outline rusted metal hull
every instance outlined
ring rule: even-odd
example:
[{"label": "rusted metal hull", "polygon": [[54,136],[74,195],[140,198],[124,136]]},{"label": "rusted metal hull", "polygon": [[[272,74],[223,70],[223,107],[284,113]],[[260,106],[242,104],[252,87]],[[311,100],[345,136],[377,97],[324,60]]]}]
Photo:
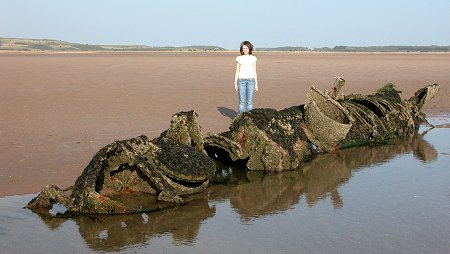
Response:
[{"label": "rusted metal hull", "polygon": [[[195,111],[177,113],[172,117],[170,127],[157,138],[150,140],[145,136],[114,142],[99,150],[70,190],[62,190],[55,186],[48,186],[26,206],[36,211],[48,211],[56,204],[64,206],[67,214],[91,213],[106,214],[128,213],[148,211],[186,203],[184,197],[203,191],[216,171],[216,167],[213,160],[231,161],[245,163],[248,170],[271,171],[291,170],[301,168],[302,163],[312,159],[319,154],[349,147],[383,142],[390,138],[409,135],[418,131],[419,125],[425,121],[425,116],[421,111],[426,103],[438,92],[439,86],[435,84],[422,88],[409,100],[401,100],[399,93],[392,84],[387,84],[372,95],[338,95],[345,82],[342,78],[337,78],[331,93],[322,92],[312,86],[304,104],[278,111],[273,109],[257,109],[240,114],[232,120],[229,131],[203,138]],[[137,192],[146,194],[159,205],[148,207],[140,203],[130,202],[115,197]]]}]

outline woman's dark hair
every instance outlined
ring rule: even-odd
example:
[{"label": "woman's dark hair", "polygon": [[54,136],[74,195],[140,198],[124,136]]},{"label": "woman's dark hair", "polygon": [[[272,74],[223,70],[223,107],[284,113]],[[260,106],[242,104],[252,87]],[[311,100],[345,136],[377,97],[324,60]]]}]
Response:
[{"label": "woman's dark hair", "polygon": [[253,46],[250,41],[243,41],[240,45],[240,51],[241,55],[244,55],[243,48],[244,45],[248,47],[249,51],[249,55],[251,55],[253,50]]}]

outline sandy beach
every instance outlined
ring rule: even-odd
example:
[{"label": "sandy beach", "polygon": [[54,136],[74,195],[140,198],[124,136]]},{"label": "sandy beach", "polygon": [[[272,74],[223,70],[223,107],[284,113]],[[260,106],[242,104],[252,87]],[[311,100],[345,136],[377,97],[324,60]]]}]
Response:
[{"label": "sandy beach", "polygon": [[[63,188],[71,186],[95,153],[104,146],[115,140],[127,139],[143,134],[151,138],[156,137],[169,126],[171,115],[180,111],[195,110],[198,114],[203,133],[226,131],[237,106],[237,96],[233,86],[236,52],[194,52],[110,53],[36,53],[0,52],[0,197],[18,194],[36,193],[50,183]],[[259,92],[255,94],[254,103],[255,107],[282,109],[290,106],[304,103],[309,86],[314,85],[322,90],[332,87],[335,76],[343,76],[347,81],[342,93],[371,93],[386,82],[394,83],[401,92],[404,99],[413,96],[415,91],[429,84],[438,83],[441,89],[437,96],[424,108],[428,115],[447,115],[450,111],[450,53],[294,53],[254,52],[258,59]]]}]

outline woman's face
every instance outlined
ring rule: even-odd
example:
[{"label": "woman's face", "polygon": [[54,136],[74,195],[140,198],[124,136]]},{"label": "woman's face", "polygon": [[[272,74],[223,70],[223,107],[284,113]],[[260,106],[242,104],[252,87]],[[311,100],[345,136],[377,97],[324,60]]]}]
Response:
[{"label": "woman's face", "polygon": [[247,55],[249,54],[249,48],[245,45],[243,45],[242,49],[244,54]]}]

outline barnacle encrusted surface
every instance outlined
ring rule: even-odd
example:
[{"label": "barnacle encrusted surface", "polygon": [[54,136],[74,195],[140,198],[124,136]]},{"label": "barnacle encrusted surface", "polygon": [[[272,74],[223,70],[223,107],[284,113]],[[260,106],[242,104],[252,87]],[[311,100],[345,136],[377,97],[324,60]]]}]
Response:
[{"label": "barnacle encrusted surface", "polygon": [[[417,91],[414,96],[407,100],[402,100],[400,94],[393,84],[388,83],[371,95],[343,95],[339,93],[346,81],[338,76],[331,93],[323,92],[311,86],[305,105],[293,106],[282,110],[268,109],[254,109],[250,112],[242,113],[232,120],[228,131],[217,134],[209,134],[204,140],[198,120],[198,114],[194,111],[180,112],[172,116],[169,128],[158,137],[152,140],[143,135],[125,140],[115,141],[100,149],[93,157],[76,181],[71,191],[59,189],[56,185],[47,186],[37,197],[30,201],[27,207],[37,211],[51,209],[54,204],[64,206],[69,214],[82,213],[115,214],[148,211],[186,203],[184,197],[203,191],[208,185],[216,171],[216,165],[212,159],[237,162],[248,170],[278,171],[297,169],[306,161],[313,159],[318,154],[348,147],[378,143],[394,137],[407,136],[416,132],[425,119],[422,109],[439,91],[439,86],[435,84],[427,86]],[[139,195],[127,195],[131,193],[139,193]]]}]

